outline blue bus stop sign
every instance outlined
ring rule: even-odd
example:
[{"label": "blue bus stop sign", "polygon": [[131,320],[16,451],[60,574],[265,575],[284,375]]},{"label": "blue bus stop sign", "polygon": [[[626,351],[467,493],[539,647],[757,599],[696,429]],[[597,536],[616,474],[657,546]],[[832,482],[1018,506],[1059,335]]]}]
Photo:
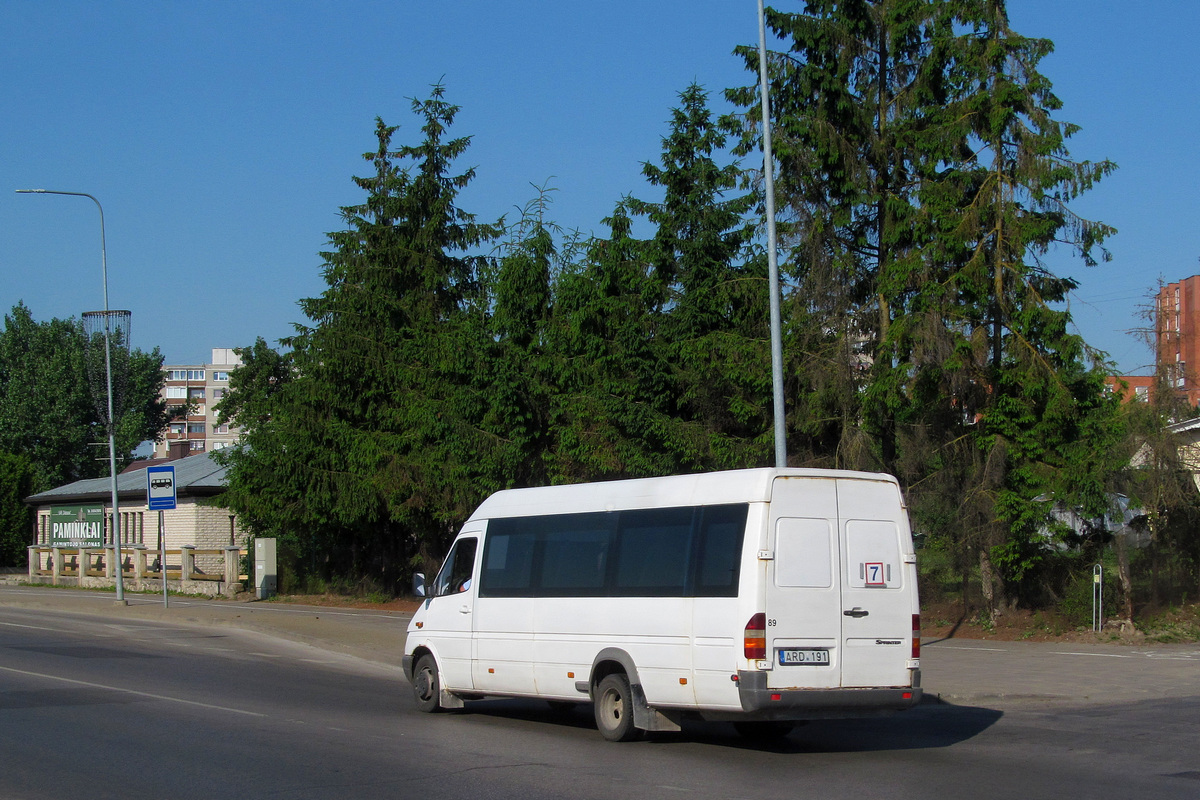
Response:
[{"label": "blue bus stop sign", "polygon": [[171,465],[147,466],[147,501],[148,509],[152,511],[172,510],[176,508],[175,466]]}]

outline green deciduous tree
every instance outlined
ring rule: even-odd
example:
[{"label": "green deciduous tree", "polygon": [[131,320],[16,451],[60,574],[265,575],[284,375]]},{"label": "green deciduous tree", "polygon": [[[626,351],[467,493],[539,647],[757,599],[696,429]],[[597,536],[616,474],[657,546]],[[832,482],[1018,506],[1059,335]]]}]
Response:
[{"label": "green deciduous tree", "polygon": [[[5,318],[5,328],[0,334],[0,450],[28,458],[35,473],[35,492],[80,479],[107,474],[107,462],[99,460],[104,452],[88,445],[107,441],[107,432],[98,417],[84,362],[85,342],[81,324],[73,320],[35,321],[27,307],[19,303]],[[161,353],[114,349],[114,371],[124,384],[123,401],[115,428],[119,468],[133,460],[132,452],[142,441],[157,439],[168,422],[165,402],[158,396],[164,380]]]},{"label": "green deciduous tree", "polygon": [[33,509],[23,503],[23,499],[34,492],[35,469],[29,459],[25,456],[0,451],[0,566],[20,566],[26,562],[26,546],[32,543]]}]

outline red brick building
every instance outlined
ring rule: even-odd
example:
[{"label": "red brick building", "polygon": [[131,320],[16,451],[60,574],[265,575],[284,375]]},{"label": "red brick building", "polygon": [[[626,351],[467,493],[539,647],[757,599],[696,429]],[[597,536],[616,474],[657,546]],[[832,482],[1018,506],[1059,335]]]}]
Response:
[{"label": "red brick building", "polygon": [[1171,386],[1186,395],[1189,404],[1195,406],[1200,400],[1200,302],[1200,274],[1163,286],[1158,295],[1156,307],[1156,362],[1165,371],[1165,375]]},{"label": "red brick building", "polygon": [[1129,402],[1134,400],[1147,401],[1154,381],[1154,376],[1138,376],[1127,375],[1123,376],[1109,376],[1105,382],[1109,391],[1121,394],[1123,402]]}]

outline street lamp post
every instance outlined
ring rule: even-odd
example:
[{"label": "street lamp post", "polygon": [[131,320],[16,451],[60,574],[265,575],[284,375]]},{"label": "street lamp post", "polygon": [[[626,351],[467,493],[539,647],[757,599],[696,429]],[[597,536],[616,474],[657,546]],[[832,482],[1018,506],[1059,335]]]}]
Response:
[{"label": "street lamp post", "polygon": [[[111,331],[107,275],[105,234],[103,209],[98,199],[89,193],[38,189],[17,190],[17,193],[48,194],[87,197],[96,204],[100,214],[102,270],[105,320],[104,325],[107,417],[107,424],[112,512],[112,564],[114,569],[117,603],[124,603],[123,578],[123,567],[121,559],[121,546],[115,447],[115,428],[111,355]],[[81,571],[83,566],[81,557]]]},{"label": "street lamp post", "polygon": [[769,83],[767,71],[765,14],[762,0],[758,0],[759,32],[759,66],[763,140],[765,212],[768,241],[768,255],[770,294],[770,312],[775,453],[776,467],[787,467],[786,429],[785,420],[781,319],[780,287],[777,254],[774,187],[769,96]]}]

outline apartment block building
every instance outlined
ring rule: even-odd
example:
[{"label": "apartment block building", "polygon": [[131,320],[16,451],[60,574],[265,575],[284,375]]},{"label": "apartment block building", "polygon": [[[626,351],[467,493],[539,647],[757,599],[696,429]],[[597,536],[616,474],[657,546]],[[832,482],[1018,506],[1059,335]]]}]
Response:
[{"label": "apartment block building", "polygon": [[172,446],[182,447],[184,442],[189,453],[194,455],[224,448],[236,442],[240,434],[239,429],[226,425],[218,425],[216,406],[228,390],[230,373],[242,362],[230,348],[213,348],[210,364],[165,365],[166,381],[162,391],[168,406],[178,406],[191,402],[193,406],[189,414],[170,423],[164,439],[155,443],[154,458],[166,458]]},{"label": "apartment block building", "polygon": [[1194,275],[1175,283],[1167,284],[1158,292],[1156,308],[1156,359],[1168,382],[1179,392],[1186,395],[1188,403],[1193,406],[1200,402],[1200,333],[1200,275]]}]

